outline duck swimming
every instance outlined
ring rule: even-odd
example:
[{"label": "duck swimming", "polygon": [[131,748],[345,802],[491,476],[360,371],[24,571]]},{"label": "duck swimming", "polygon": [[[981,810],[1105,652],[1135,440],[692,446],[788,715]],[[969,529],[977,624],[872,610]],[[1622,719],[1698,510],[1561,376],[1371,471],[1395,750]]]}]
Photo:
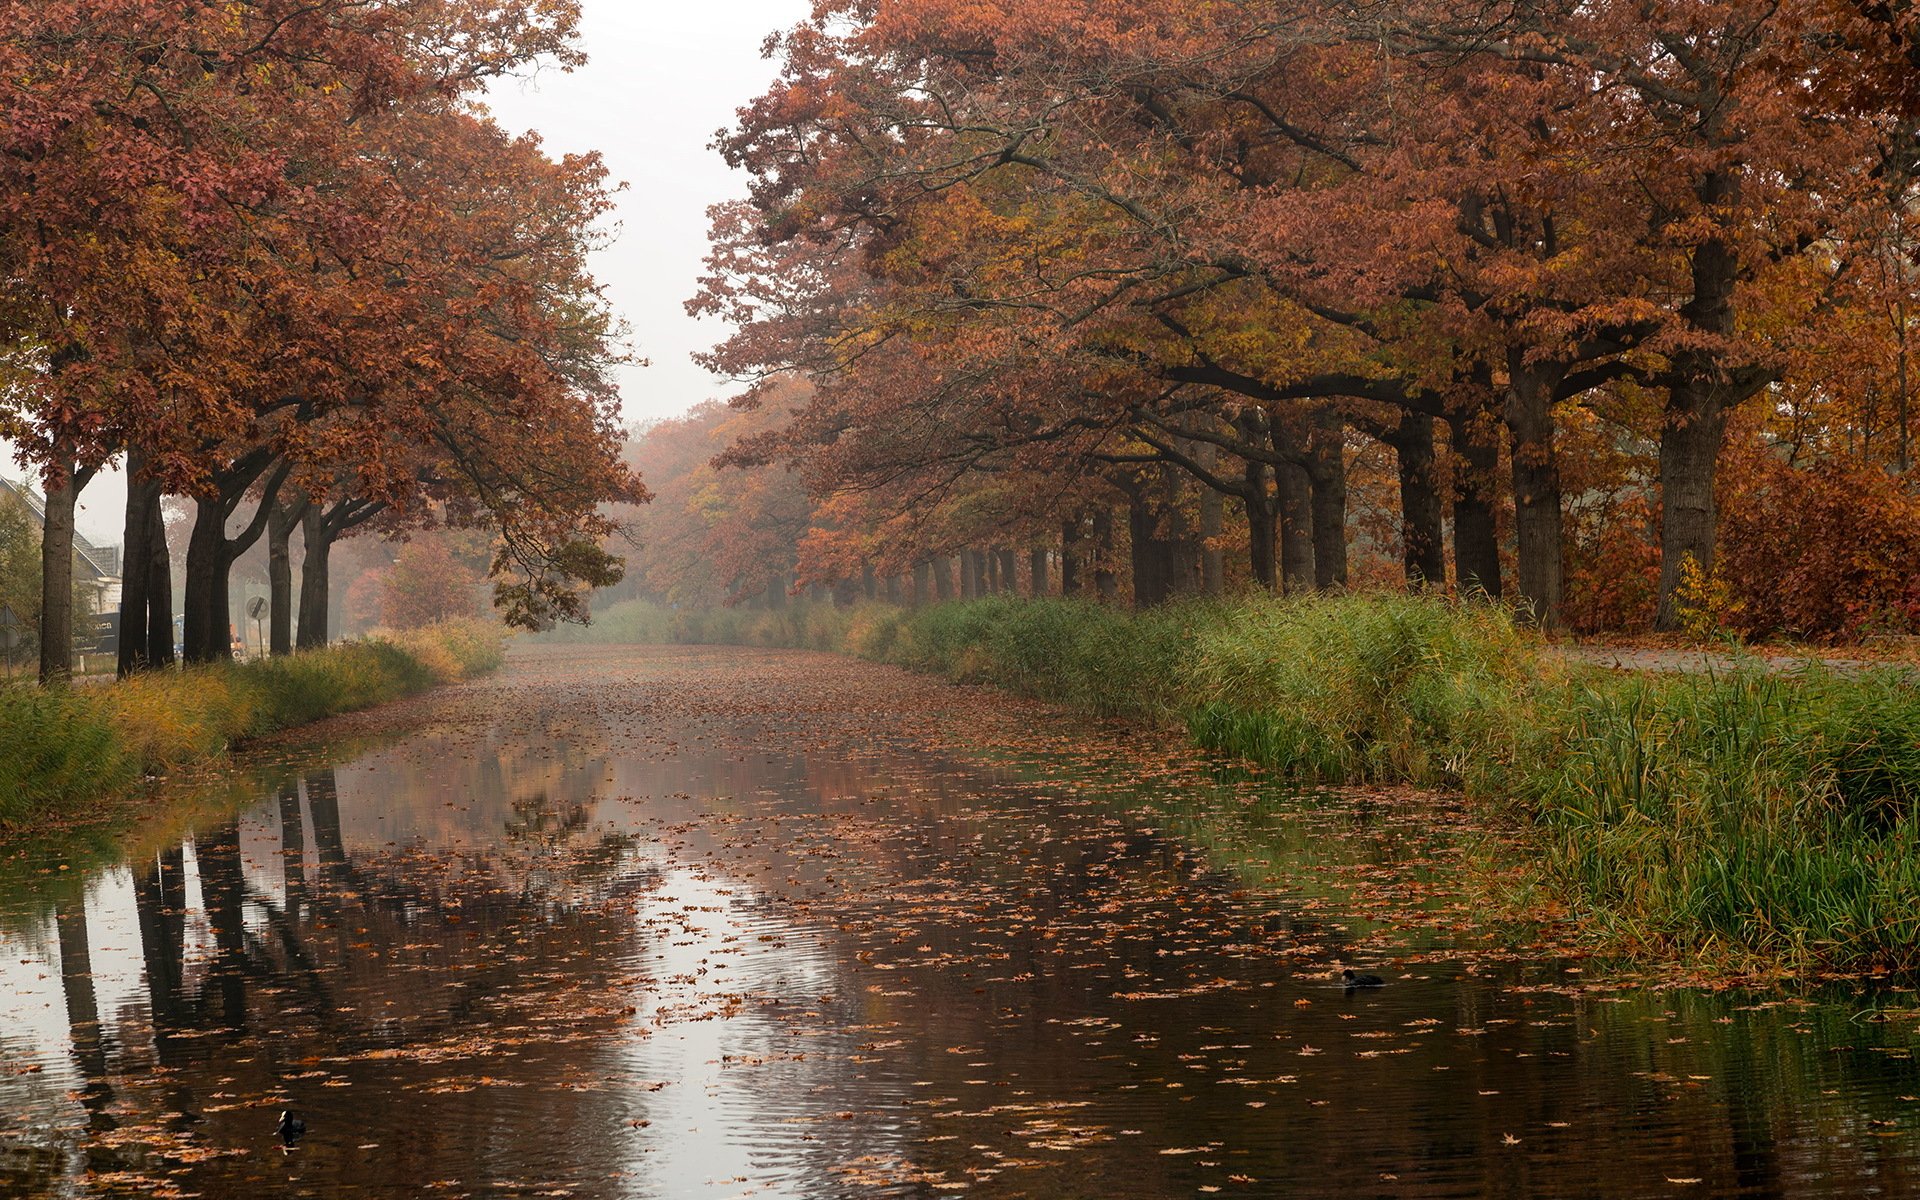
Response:
[{"label": "duck swimming", "polygon": [[1356,973],[1352,968],[1345,968],[1340,973],[1340,980],[1343,986],[1349,989],[1382,987],[1386,982],[1378,975],[1367,973]]},{"label": "duck swimming", "polygon": [[282,1110],[276,1128],[284,1144],[290,1147],[300,1140],[306,1131],[306,1122],[288,1110]]}]

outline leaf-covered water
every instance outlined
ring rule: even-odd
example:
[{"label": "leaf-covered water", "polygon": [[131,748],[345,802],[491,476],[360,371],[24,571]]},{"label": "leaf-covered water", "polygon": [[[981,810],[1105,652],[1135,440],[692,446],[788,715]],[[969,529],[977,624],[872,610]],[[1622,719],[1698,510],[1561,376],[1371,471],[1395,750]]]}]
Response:
[{"label": "leaf-covered water", "polygon": [[[248,764],[241,801],[213,800],[109,847],[13,847],[0,864],[0,1195],[734,1197],[739,1196],[1839,1197],[1920,1195],[1920,1004],[1895,986],[1797,994],[1641,990],[1476,934],[1460,890],[1463,817],[1434,800],[1405,795],[1303,796],[1210,769],[1157,737],[833,657],[734,650],[594,649],[525,653],[499,678],[335,728],[342,742]],[[1386,987],[1346,992],[1331,980],[1342,964],[1381,974]],[[283,1108],[307,1122],[291,1148],[275,1130]]]}]

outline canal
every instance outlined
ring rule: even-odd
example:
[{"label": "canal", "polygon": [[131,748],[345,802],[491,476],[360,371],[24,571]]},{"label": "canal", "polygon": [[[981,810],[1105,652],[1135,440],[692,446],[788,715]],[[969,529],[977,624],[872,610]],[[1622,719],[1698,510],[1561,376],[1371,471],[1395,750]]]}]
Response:
[{"label": "canal", "polygon": [[[1188,755],[1166,737],[826,655],[734,649],[523,648],[499,676],[325,728],[326,743],[267,746],[122,835],[0,845],[0,1196],[1153,1197],[1920,1197],[1920,1000],[1894,984],[1801,991],[1712,991],[1631,985],[1597,965],[1476,933],[1467,878],[1487,843],[1449,803],[1405,793],[1303,794]],[[1343,965],[1381,976],[1384,987],[1347,990],[1333,976]],[[298,1138],[277,1130],[284,1109],[305,1125]]]}]

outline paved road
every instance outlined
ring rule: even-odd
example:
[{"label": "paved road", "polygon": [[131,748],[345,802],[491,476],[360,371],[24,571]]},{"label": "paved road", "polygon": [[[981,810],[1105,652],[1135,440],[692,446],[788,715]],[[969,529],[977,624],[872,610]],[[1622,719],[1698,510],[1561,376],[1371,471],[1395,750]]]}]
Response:
[{"label": "paved road", "polygon": [[1675,673],[1728,672],[1751,666],[1755,661],[1763,662],[1770,670],[1786,673],[1799,669],[1810,661],[1816,661],[1843,673],[1861,672],[1878,667],[1891,667],[1915,673],[1915,664],[1839,656],[1811,659],[1807,656],[1766,653],[1739,654],[1692,649],[1592,646],[1564,646],[1560,652],[1572,659],[1618,670]]}]

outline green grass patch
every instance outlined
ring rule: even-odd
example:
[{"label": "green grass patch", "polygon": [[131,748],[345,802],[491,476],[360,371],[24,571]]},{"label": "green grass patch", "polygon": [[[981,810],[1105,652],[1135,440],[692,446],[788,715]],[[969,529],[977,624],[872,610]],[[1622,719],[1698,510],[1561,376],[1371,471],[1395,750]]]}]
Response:
[{"label": "green grass patch", "polygon": [[622,641],[740,644],[837,650],[962,681],[986,683],[1091,712],[1184,724],[1198,744],[1248,759],[1307,784],[1406,784],[1456,790],[1524,832],[1530,889],[1551,897],[1613,948],[1696,962],[1763,963],[1797,969],[1920,969],[1920,693],[1911,674],[1895,668],[1846,674],[1812,665],[1784,674],[1757,661],[1717,675],[1647,675],[1574,666],[1500,610],[1419,596],[1357,596],[1193,602],[1135,614],[1081,602],[984,600],[912,610],[868,604],[845,609],[797,603],[776,611],[694,612],[638,603],[619,606],[580,637]]},{"label": "green grass patch", "polygon": [[154,673],[110,684],[44,689],[29,684],[0,688],[0,829],[20,827],[48,817],[79,815],[87,805],[135,786],[144,777],[211,759],[235,744],[334,715],[364,709],[447,682],[494,670],[503,660],[503,632],[483,622],[465,621],[278,658]]}]

